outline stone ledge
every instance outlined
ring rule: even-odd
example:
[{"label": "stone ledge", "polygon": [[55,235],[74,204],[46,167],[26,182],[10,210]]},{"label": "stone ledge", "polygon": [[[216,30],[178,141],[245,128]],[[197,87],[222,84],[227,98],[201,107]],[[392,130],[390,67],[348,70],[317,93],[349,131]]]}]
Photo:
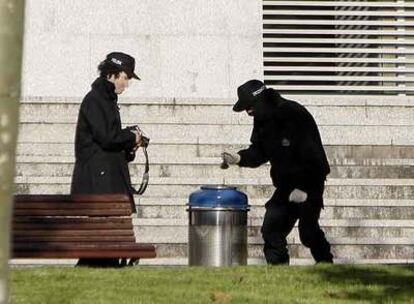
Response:
[{"label": "stone ledge", "polygon": [[[320,222],[321,226],[344,227],[410,227],[414,227],[414,221],[410,220],[402,220],[362,219],[321,219]],[[182,218],[178,219],[153,218],[149,219],[133,217],[133,223],[135,227],[162,226],[167,226],[176,227],[183,226],[188,227],[188,219]],[[260,218],[249,219],[248,225],[260,227],[262,224],[262,219]],[[297,224],[294,226],[297,227]]]},{"label": "stone ledge", "polygon": [[[11,267],[22,267],[45,266],[74,266],[77,260],[67,259],[13,259],[8,262]],[[344,259],[340,258],[338,259],[334,259],[335,264],[402,264],[400,265],[414,264],[414,259]],[[146,266],[188,266],[188,258],[155,258],[153,259],[142,259],[137,267]],[[290,265],[311,265],[315,264],[314,259],[306,259],[292,258],[290,261]],[[266,263],[264,259],[256,258],[248,258],[247,265],[265,265]]]},{"label": "stone ledge", "polygon": [[[296,95],[284,94],[283,97],[297,101],[304,105],[317,105],[321,106],[332,105],[342,106],[351,105],[364,106],[368,105],[391,106],[414,106],[412,96],[383,96],[361,95],[353,95],[349,96],[343,95]],[[233,105],[236,99],[236,92],[234,92],[234,98],[206,98],[156,97],[151,98],[139,97],[124,97],[120,98],[120,104],[149,104],[172,105],[178,105],[182,104],[187,105]],[[70,103],[79,104],[83,97],[36,96],[23,96],[20,101],[22,103],[49,103],[53,104],[60,103]]]},{"label": "stone ledge", "polygon": [[[225,177],[224,183],[222,178],[214,178],[210,177],[206,178],[184,178],[168,177],[164,178],[154,177],[151,180],[150,185],[192,186],[207,185],[225,185],[244,186],[242,185],[251,186],[273,186],[269,177],[268,177],[249,179],[251,178],[237,178]],[[414,186],[414,179],[355,179],[343,178],[337,179],[333,178],[326,181],[326,186]],[[15,183],[48,184],[68,184],[72,181],[70,176],[58,177],[53,176],[49,177],[29,176],[15,176]]]},{"label": "stone ledge", "polygon": [[[414,203],[413,200],[406,200],[382,199],[377,200],[373,199],[324,199],[324,205],[327,207],[332,207],[336,206],[341,207],[369,207],[373,206],[378,207],[414,207]],[[137,206],[185,206],[188,202],[188,197],[176,198],[171,198],[167,197],[163,198],[157,197],[152,198],[150,197],[144,197],[136,195],[134,198]],[[264,206],[265,198],[260,199],[249,199],[249,205],[256,206]]]}]

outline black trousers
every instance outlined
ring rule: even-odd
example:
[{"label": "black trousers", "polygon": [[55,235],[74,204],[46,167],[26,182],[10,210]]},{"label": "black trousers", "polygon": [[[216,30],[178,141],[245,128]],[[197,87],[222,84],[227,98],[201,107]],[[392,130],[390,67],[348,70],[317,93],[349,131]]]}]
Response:
[{"label": "black trousers", "polygon": [[273,196],[265,205],[266,211],[261,231],[264,241],[264,254],[268,264],[284,264],[289,263],[289,257],[286,238],[293,228],[297,220],[299,220],[299,235],[302,244],[308,248],[316,262],[324,262],[333,263],[333,257],[330,250],[330,245],[319,225],[319,219],[321,210],[323,206],[323,185],[316,188],[312,193],[308,193],[308,200],[300,204],[287,201],[289,196],[293,188],[289,188],[276,190]]}]

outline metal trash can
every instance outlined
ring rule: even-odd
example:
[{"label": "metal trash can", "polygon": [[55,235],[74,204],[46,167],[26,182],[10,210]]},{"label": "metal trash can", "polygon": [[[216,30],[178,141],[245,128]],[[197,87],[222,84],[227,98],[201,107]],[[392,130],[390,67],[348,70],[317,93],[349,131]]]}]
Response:
[{"label": "metal trash can", "polygon": [[189,217],[189,234],[188,253],[190,266],[222,266],[243,265],[247,265],[247,213],[249,208],[247,195],[239,191],[236,187],[220,186],[202,186],[201,189],[194,192],[190,195],[188,207]]}]

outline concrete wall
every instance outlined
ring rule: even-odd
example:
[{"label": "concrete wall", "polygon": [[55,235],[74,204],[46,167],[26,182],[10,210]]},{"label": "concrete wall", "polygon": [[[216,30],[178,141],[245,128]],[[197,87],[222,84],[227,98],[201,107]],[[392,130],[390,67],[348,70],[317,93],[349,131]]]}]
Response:
[{"label": "concrete wall", "polygon": [[89,90],[90,84],[97,75],[96,68],[99,62],[111,51],[122,51],[133,55],[137,61],[137,73],[143,80],[138,83],[134,81],[124,96],[135,97],[236,97],[236,87],[246,80],[263,77],[261,21],[262,3],[258,0],[139,0],[92,0],[88,1],[74,0],[27,0],[23,76],[23,97],[81,97]]}]

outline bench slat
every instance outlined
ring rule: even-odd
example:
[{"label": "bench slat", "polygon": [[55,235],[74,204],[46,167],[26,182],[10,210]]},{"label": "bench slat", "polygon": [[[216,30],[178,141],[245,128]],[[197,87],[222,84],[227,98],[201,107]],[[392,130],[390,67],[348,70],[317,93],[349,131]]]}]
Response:
[{"label": "bench slat", "polygon": [[104,215],[111,216],[125,216],[129,215],[133,212],[129,206],[128,208],[116,209],[68,209],[64,210],[58,209],[49,209],[45,210],[43,209],[14,209],[14,216],[27,216],[25,215],[32,216],[40,215],[57,216],[106,216]]},{"label": "bench slat", "polygon": [[51,236],[104,236],[108,235],[115,236],[134,236],[133,230],[127,229],[122,229],[100,230],[79,230],[75,228],[78,228],[74,226],[72,230],[36,230],[13,230],[13,237],[31,236],[46,236],[44,237]]},{"label": "bench slat", "polygon": [[106,229],[133,229],[132,222],[130,216],[124,217],[58,217],[39,216],[35,217],[27,216],[14,216],[12,226],[14,230],[69,230]]},{"label": "bench slat", "polygon": [[156,255],[154,246],[146,244],[129,244],[122,243],[114,245],[102,243],[90,243],[86,244],[70,243],[65,244],[55,243],[36,243],[26,244],[14,243],[13,248],[13,258],[27,258],[31,257],[38,258],[62,258],[103,257],[110,257],[131,258],[135,257],[148,258],[154,258]]},{"label": "bench slat", "polygon": [[68,209],[70,210],[73,209],[127,209],[131,207],[130,202],[104,202],[106,203],[100,202],[85,202],[81,203],[65,202],[21,202],[16,204],[15,202],[14,209],[63,209],[61,210]]},{"label": "bench slat", "polygon": [[84,258],[141,258],[155,258],[156,254],[155,249],[151,250],[124,250],[102,251],[98,250],[80,251],[55,251],[51,250],[47,251],[19,251],[13,252],[13,258],[48,258],[52,259],[61,258],[73,259]]},{"label": "bench slat", "polygon": [[44,223],[13,223],[13,229],[17,231],[20,230],[44,230],[61,231],[68,230],[66,231],[81,230],[114,230],[118,229],[125,230],[132,230],[133,228],[132,223],[119,223],[121,224],[115,223],[83,223],[69,224],[61,223],[63,224],[57,223],[50,224]]},{"label": "bench slat", "polygon": [[115,243],[122,242],[129,242],[133,244],[135,243],[135,236],[133,235],[84,235],[66,236],[44,235],[38,236],[13,236],[13,240],[16,244],[20,243],[37,242],[41,243],[46,242],[48,243],[53,242],[65,243],[66,242],[115,242]]},{"label": "bench slat", "polygon": [[14,195],[14,202],[42,202],[46,201],[65,202],[69,201],[70,202],[97,202],[95,201],[103,202],[107,202],[130,201],[129,195],[121,194],[87,194],[65,195],[44,194],[40,195]]},{"label": "bench slat", "polygon": [[58,217],[60,218],[54,217],[53,218],[46,216],[33,216],[16,217],[16,215],[13,219],[13,224],[25,224],[29,223],[40,224],[68,224],[72,225],[83,224],[103,224],[107,223],[120,224],[127,224],[132,222],[130,216],[120,217],[85,217],[87,216],[81,217]]},{"label": "bench slat", "polygon": [[32,243],[20,244],[21,243],[14,244],[13,248],[19,250],[43,251],[45,248],[50,249],[66,251],[69,250],[82,250],[99,249],[104,251],[109,250],[150,250],[154,249],[154,246],[149,244],[138,244],[136,243],[132,244],[130,243],[108,244],[97,242],[92,242],[88,244],[69,243],[63,244],[56,242],[45,244],[41,243],[33,242]]}]

